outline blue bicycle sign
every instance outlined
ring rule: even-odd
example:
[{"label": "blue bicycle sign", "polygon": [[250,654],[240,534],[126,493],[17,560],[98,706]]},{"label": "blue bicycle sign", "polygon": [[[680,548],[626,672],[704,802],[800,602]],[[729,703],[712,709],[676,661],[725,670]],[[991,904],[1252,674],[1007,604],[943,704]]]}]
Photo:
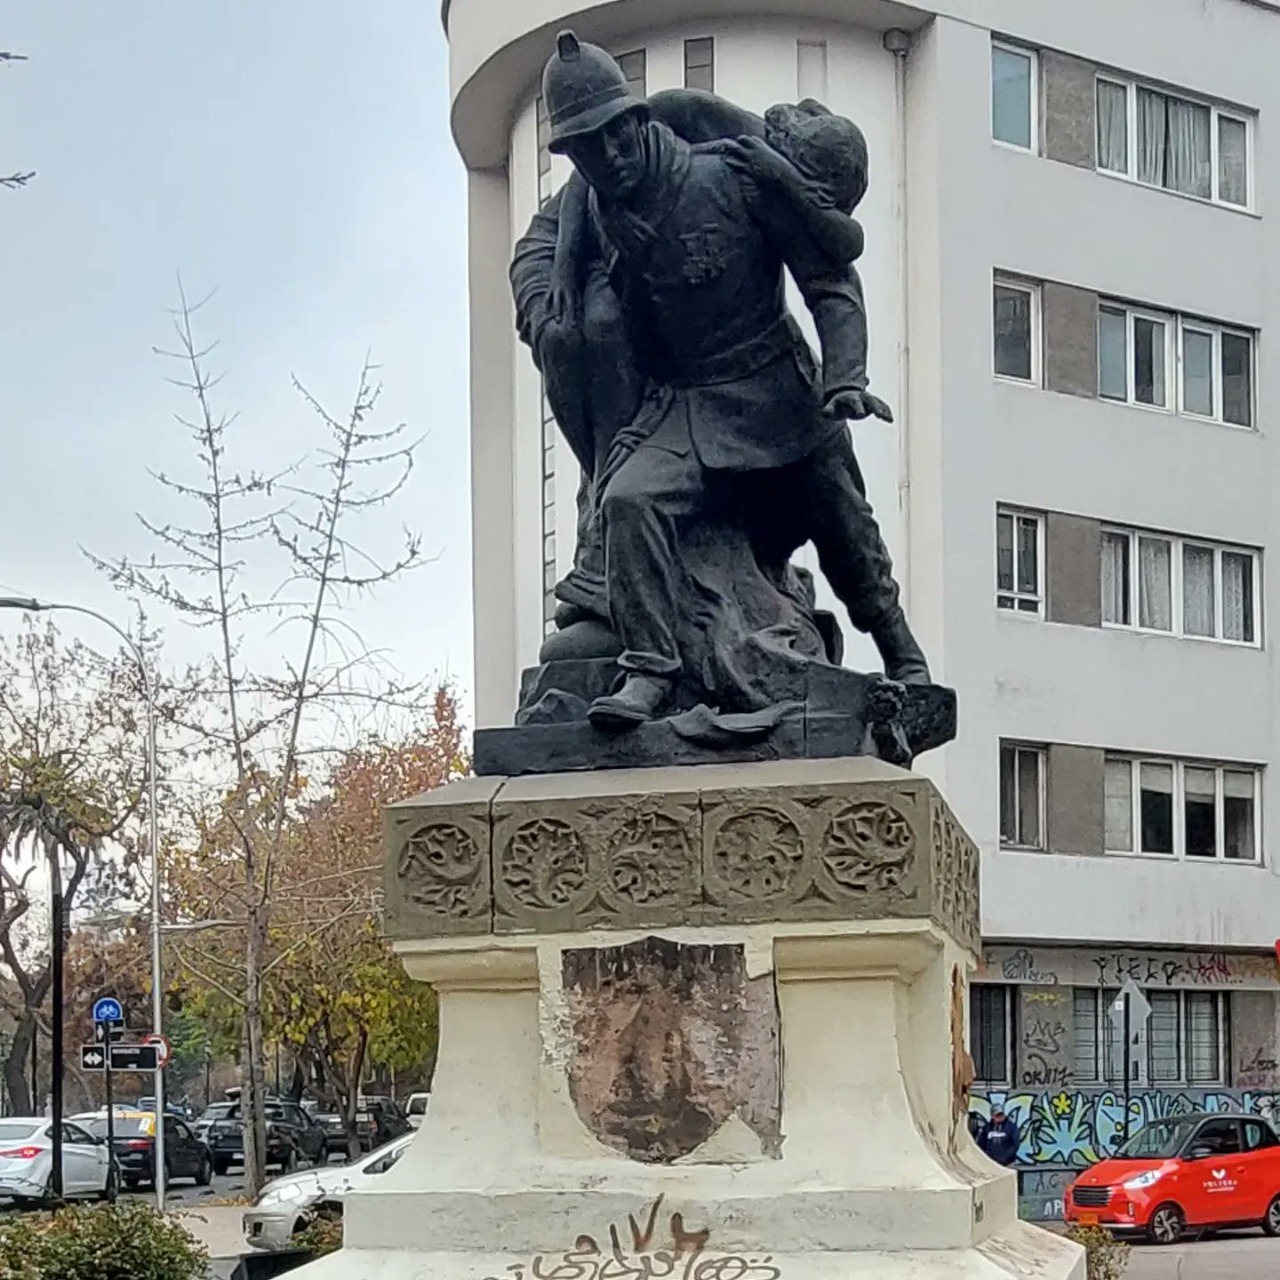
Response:
[{"label": "blue bicycle sign", "polygon": [[92,1015],[94,1023],[118,1023],[123,1022],[123,1010],[119,1001],[113,997],[102,997],[96,1001],[93,1007]]}]

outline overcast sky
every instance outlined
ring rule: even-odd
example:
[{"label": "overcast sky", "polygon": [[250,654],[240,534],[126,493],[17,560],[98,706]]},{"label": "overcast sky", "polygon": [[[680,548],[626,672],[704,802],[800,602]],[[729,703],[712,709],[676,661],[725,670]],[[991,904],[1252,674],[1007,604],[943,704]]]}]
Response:
[{"label": "overcast sky", "polygon": [[[152,347],[168,345],[178,272],[192,297],[218,290],[198,322],[205,338],[219,338],[220,405],[242,415],[228,446],[237,467],[271,467],[318,444],[315,422],[289,386],[294,372],[336,413],[348,405],[367,348],[381,365],[383,426],[403,420],[426,437],[410,487],[394,507],[365,528],[365,542],[389,546],[405,524],[419,531],[437,561],[358,610],[355,619],[369,644],[385,649],[407,675],[450,674],[469,692],[471,682],[463,172],[448,134],[445,44],[433,0],[0,0],[0,49],[24,53],[29,61],[0,67],[0,172],[34,168],[39,174],[24,191],[0,193],[0,590],[77,601],[128,619],[129,607],[82,557],[81,545],[110,558],[149,551],[135,513],[165,520],[175,513],[148,471],[193,476],[190,448],[170,415],[187,407]],[[165,621],[174,657],[191,658],[203,643]],[[65,624],[97,648],[109,647],[100,629]],[[16,626],[17,616],[0,614],[0,630]]]}]

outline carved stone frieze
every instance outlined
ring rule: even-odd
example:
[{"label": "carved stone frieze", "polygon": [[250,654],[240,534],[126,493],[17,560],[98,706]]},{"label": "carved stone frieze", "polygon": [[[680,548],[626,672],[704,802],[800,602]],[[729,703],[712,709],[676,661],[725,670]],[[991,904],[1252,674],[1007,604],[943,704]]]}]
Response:
[{"label": "carved stone frieze", "polygon": [[490,931],[507,933],[792,920],[932,918],[965,945],[976,948],[978,937],[978,851],[928,780],[874,761],[853,759],[474,780],[388,809],[387,921],[393,938]]}]

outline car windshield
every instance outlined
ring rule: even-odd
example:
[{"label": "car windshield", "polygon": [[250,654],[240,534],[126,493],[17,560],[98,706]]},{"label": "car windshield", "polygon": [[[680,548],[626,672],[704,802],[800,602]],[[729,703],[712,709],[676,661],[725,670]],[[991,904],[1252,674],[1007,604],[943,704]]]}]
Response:
[{"label": "car windshield", "polygon": [[229,1103],[216,1103],[207,1107],[201,1117],[202,1120],[210,1121],[224,1118],[230,1115],[233,1109],[233,1104]]},{"label": "car windshield", "polygon": [[5,1143],[27,1139],[35,1135],[43,1126],[43,1122],[19,1122],[0,1122],[0,1143]]},{"label": "car windshield", "polygon": [[1199,1119],[1195,1117],[1185,1117],[1180,1119],[1155,1122],[1146,1126],[1119,1149],[1116,1155],[1117,1159],[1167,1159],[1178,1155],[1199,1124]]}]

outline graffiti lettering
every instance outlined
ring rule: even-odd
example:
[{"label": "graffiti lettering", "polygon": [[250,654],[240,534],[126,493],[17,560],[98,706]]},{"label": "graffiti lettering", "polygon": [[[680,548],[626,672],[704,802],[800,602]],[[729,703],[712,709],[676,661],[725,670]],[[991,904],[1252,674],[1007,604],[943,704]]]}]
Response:
[{"label": "graffiti lettering", "polygon": [[618,1225],[611,1223],[608,1230],[609,1252],[602,1252],[594,1235],[580,1234],[571,1249],[555,1256],[537,1255],[528,1262],[509,1265],[504,1277],[488,1276],[484,1280],[665,1280],[678,1274],[678,1280],[781,1280],[781,1272],[770,1256],[748,1256],[736,1254],[708,1254],[704,1251],[711,1234],[710,1228],[687,1229],[682,1213],[674,1212],[669,1217],[670,1247],[650,1251],[663,1198],[660,1194],[650,1205],[642,1223],[635,1215],[628,1214],[631,1251],[624,1250]]},{"label": "graffiti lettering", "polygon": [[1060,1053],[1063,1040],[1067,1034],[1065,1026],[1059,1021],[1035,1017],[1031,1021],[1024,1034],[1023,1042],[1026,1048],[1048,1054],[1054,1055]]},{"label": "graffiti lettering", "polygon": [[1275,1058],[1267,1054],[1260,1048],[1255,1048],[1251,1057],[1242,1061],[1235,1072],[1235,1082],[1238,1087],[1267,1087],[1273,1085],[1279,1068]]},{"label": "graffiti lettering", "polygon": [[1127,981],[1132,980],[1142,986],[1171,985],[1186,972],[1185,965],[1179,960],[1134,953],[1113,953],[1092,956],[1100,986],[1122,986]]},{"label": "graffiti lettering", "polygon": [[1026,1086],[1038,1086],[1042,1087],[1065,1086],[1071,1082],[1071,1070],[1064,1065],[1049,1062],[1042,1054],[1033,1050],[1026,1055],[1027,1065],[1022,1074],[1022,1083]]},{"label": "graffiti lettering", "polygon": [[1033,985],[1048,986],[1058,985],[1058,976],[1054,973],[1045,973],[1037,969],[1034,954],[1022,947],[1006,957],[1001,964],[1002,975],[1006,981],[1026,983]]}]

